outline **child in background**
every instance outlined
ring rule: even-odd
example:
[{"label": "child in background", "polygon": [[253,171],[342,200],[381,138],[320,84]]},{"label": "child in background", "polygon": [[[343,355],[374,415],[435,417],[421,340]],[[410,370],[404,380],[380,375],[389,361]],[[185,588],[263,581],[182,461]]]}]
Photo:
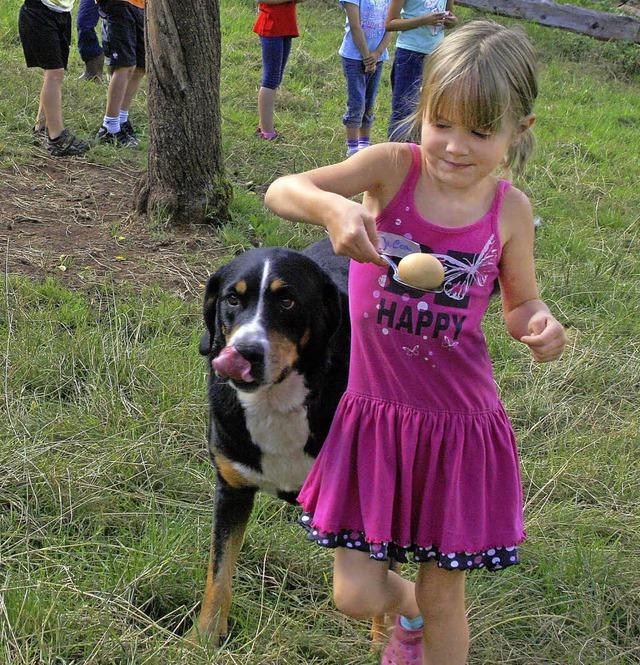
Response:
[{"label": "child in background", "polygon": [[347,85],[347,109],[342,120],[346,130],[347,157],[370,145],[370,135],[374,117],[374,108],[384,61],[388,60],[387,47],[391,39],[391,33],[385,32],[385,22],[389,0],[341,0],[340,3],[346,11],[345,35],[339,52]]},{"label": "child in background", "polygon": [[68,63],[71,38],[71,11],[75,0],[25,0],[19,14],[19,33],[27,67],[38,67],[44,70],[44,79],[41,89],[38,113],[33,130],[34,138],[46,140],[46,149],[51,155],[56,157],[81,155],[90,149],[90,142],[80,139],[64,126],[62,114],[62,84]]},{"label": "child in background", "polygon": [[[533,149],[534,104],[537,94],[536,55],[524,32],[486,21],[474,21],[453,32],[432,53],[416,116],[422,131],[422,144],[390,143],[375,145],[338,164],[275,180],[266,193],[265,204],[281,217],[325,226],[337,254],[351,256],[349,284],[352,338],[349,382],[327,439],[300,494],[308,539],[335,550],[333,591],[337,608],[359,620],[389,612],[399,616],[382,660],[383,665],[465,665],[470,643],[465,608],[465,570],[500,570],[518,563],[518,545],[524,540],[523,497],[515,435],[497,392],[481,322],[497,278],[501,287],[503,314],[508,332],[527,347],[537,363],[559,359],[566,344],[565,331],[538,295],[533,258],[534,227],[530,202],[523,193],[495,174],[498,169],[521,169]],[[428,293],[398,283],[379,253],[381,233],[412,240],[441,261],[445,270],[443,285]],[[415,585],[388,568],[389,557],[404,563],[409,552],[420,565]],[[362,203],[352,198],[364,192]]]},{"label": "child in background", "polygon": [[269,140],[276,139],[279,135],[275,130],[274,121],[275,94],[282,81],[284,72],[290,53],[293,38],[298,36],[296,5],[304,0],[265,0],[258,4],[259,14],[252,31],[260,36],[262,54],[263,72],[261,85],[258,96],[259,124],[255,134],[263,139]]},{"label": "child in background", "polygon": [[94,81],[101,81],[103,72],[104,60],[104,54],[96,33],[96,27],[99,21],[99,9],[96,0],[80,0],[76,21],[78,40],[78,51],[86,67],[79,79]]},{"label": "child in background", "polygon": [[105,114],[102,125],[96,136],[97,143],[136,148],[140,145],[129,117],[130,109],[145,73],[144,8],[144,0],[100,0],[99,4],[103,19],[102,28],[102,43],[108,66],[111,72],[107,94]]},{"label": "child in background", "polygon": [[444,28],[456,25],[458,20],[453,14],[454,0],[391,0],[385,26],[388,31],[399,31],[391,74],[392,98],[392,109],[388,132],[389,141],[407,140],[409,123],[407,119],[415,110],[426,64],[425,59],[444,38]]}]

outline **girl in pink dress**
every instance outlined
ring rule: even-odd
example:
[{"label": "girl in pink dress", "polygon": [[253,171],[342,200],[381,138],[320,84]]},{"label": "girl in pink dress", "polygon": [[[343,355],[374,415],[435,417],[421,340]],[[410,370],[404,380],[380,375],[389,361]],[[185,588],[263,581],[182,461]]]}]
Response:
[{"label": "girl in pink dress", "polygon": [[[338,164],[279,179],[270,186],[265,201],[274,212],[290,220],[319,224],[328,230],[336,253],[352,257],[349,286],[352,339],[349,383],[326,442],[299,496],[309,539],[335,549],[334,598],[338,608],[357,619],[395,612],[399,617],[381,663],[464,665],[469,641],[464,599],[465,571],[476,569],[500,570],[518,562],[517,546],[523,540],[522,491],[514,433],[497,393],[481,322],[497,279],[500,285],[505,323],[510,335],[527,346],[538,363],[559,359],[566,344],[564,329],[538,297],[533,258],[534,228],[531,205],[524,194],[494,173],[522,167],[533,149],[533,107],[537,92],[535,53],[524,33],[485,21],[474,21],[454,31],[433,53],[416,117],[422,131],[422,145],[391,143],[377,145]],[[379,251],[404,243],[436,256],[444,267],[445,279],[439,288],[426,292],[400,284]],[[408,554],[420,565],[415,585],[389,569],[388,560],[406,561]],[[362,203],[351,198],[364,192]]]}]

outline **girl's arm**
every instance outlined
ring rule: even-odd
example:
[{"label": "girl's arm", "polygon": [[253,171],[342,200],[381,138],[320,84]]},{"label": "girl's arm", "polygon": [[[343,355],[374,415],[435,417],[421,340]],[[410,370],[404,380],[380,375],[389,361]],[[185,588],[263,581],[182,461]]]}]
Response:
[{"label": "girl's arm", "polygon": [[412,29],[422,25],[437,25],[443,22],[445,18],[445,12],[437,12],[429,13],[412,18],[405,19],[400,17],[401,11],[404,6],[405,0],[391,0],[387,14],[385,25],[386,31],[402,31]]},{"label": "girl's arm", "polygon": [[389,44],[393,36],[392,32],[386,31],[382,39],[374,51],[371,52],[374,57],[376,63],[382,55]]},{"label": "girl's arm", "polygon": [[[376,229],[376,216],[400,186],[408,170],[411,157],[404,144],[378,144],[342,162],[303,173],[279,178],[272,183],[265,196],[265,205],[279,216],[294,222],[306,222],[322,226],[328,231],[336,254],[349,256],[359,262],[371,262],[381,265],[385,265],[378,252],[378,241]],[[364,202],[360,203],[350,198],[365,192]]]},{"label": "girl's arm", "polygon": [[375,63],[374,62],[369,50],[366,38],[361,26],[360,10],[359,5],[348,2],[344,5],[349,24],[352,38],[362,57],[365,67]]},{"label": "girl's arm", "polygon": [[557,321],[543,301],[539,299],[536,281],[533,254],[534,232],[533,216],[530,203],[525,195],[515,188],[511,188],[506,194],[500,221],[500,231],[502,238],[503,248],[500,266],[500,283],[504,316],[508,331],[514,338],[528,346],[536,362],[547,362],[559,358],[566,346],[566,336],[563,326]]}]

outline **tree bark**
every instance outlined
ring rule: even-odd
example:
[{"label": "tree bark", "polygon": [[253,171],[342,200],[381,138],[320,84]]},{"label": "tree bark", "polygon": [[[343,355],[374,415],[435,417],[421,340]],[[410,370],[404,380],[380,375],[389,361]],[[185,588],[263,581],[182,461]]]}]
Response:
[{"label": "tree bark", "polygon": [[151,0],[146,3],[146,68],[148,79],[148,105],[149,127],[148,169],[138,184],[136,195],[138,211],[157,215],[170,224],[207,223],[218,225],[227,220],[232,188],[225,175],[222,148],[220,97],[221,31],[218,0]]},{"label": "tree bark", "polygon": [[561,5],[545,0],[456,0],[456,4],[462,6],[480,10],[495,14],[516,18],[533,20],[543,25],[565,29],[581,34],[585,34],[600,40],[619,40],[640,43],[640,21],[631,16],[591,10],[572,5]]}]

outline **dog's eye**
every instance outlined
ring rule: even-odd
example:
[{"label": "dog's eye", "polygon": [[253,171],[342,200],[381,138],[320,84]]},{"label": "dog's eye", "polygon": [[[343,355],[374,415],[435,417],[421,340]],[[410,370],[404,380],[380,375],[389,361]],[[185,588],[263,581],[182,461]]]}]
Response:
[{"label": "dog's eye", "polygon": [[295,300],[288,298],[283,298],[280,302],[282,308],[286,310],[289,310],[293,308],[295,304]]},{"label": "dog's eye", "polygon": [[238,306],[240,302],[238,297],[234,294],[230,294],[226,296],[226,302],[229,306],[234,307]]}]

